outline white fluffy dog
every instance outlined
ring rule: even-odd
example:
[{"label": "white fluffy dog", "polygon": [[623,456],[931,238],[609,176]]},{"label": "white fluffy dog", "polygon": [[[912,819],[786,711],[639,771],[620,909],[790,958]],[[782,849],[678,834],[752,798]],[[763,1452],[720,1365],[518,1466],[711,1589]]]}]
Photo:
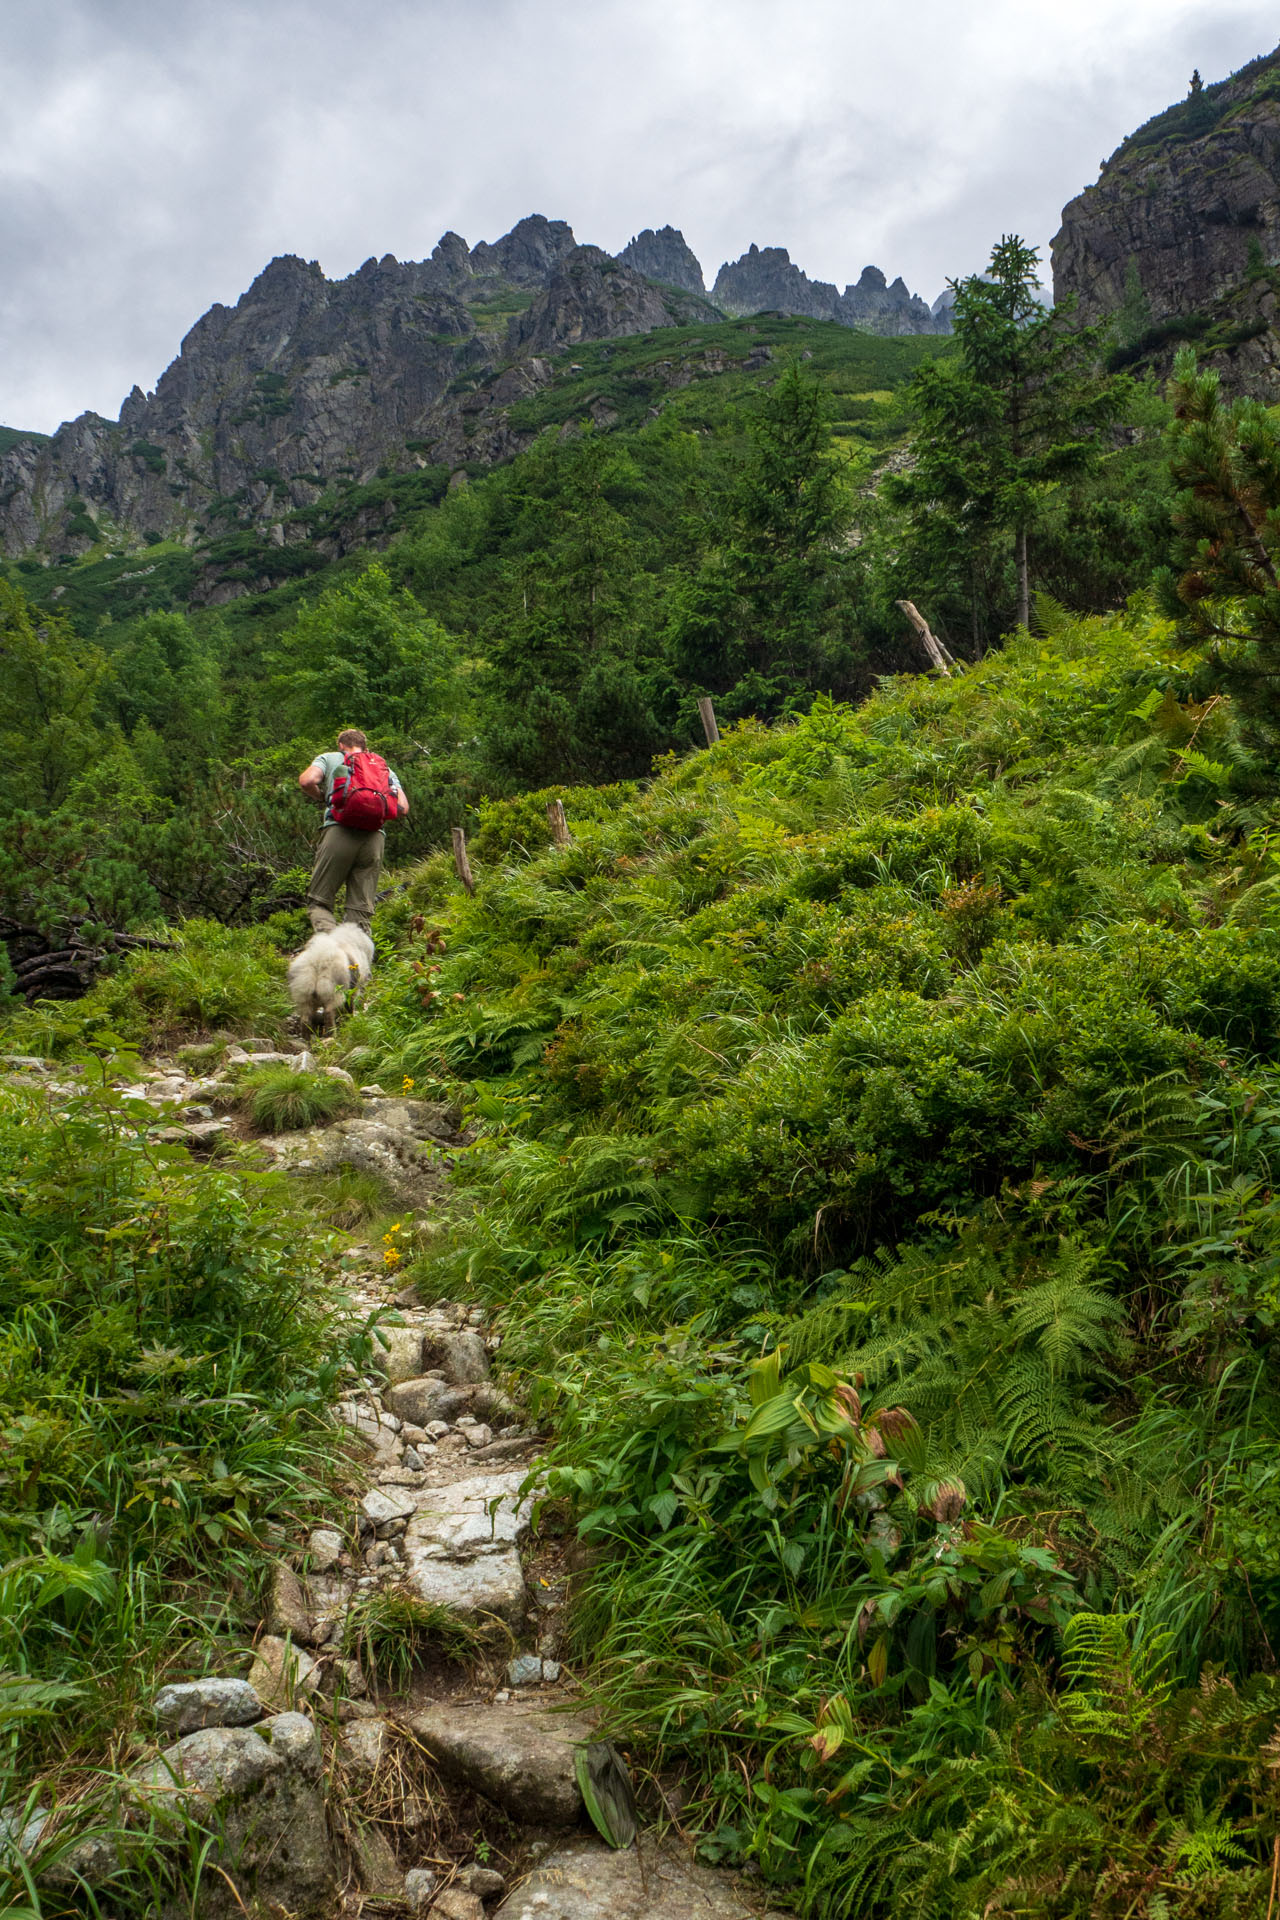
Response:
[{"label": "white fluffy dog", "polygon": [[316,933],[290,963],[287,976],[289,992],[298,1015],[311,1032],[333,1033],[337,1014],[351,992],[369,979],[374,957],[374,945],[368,934],[355,924],[346,921],[331,932]]}]

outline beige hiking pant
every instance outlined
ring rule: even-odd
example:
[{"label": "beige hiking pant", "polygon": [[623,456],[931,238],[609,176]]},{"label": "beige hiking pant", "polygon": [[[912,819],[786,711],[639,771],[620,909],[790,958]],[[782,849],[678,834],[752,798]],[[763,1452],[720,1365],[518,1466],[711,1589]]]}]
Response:
[{"label": "beige hiking pant", "polygon": [[323,828],[318,844],[306,902],[314,932],[331,932],[337,924],[333,911],[337,892],[345,883],[344,919],[369,933],[385,844],[385,832],[354,830],[332,823]]}]

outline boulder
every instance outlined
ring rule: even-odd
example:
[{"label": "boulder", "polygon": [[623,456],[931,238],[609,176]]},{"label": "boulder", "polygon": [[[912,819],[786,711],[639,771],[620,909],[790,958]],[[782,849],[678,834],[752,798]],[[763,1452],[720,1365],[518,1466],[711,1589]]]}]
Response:
[{"label": "boulder", "polygon": [[336,1568],[329,1572],[312,1574],[304,1584],[303,1591],[310,1614],[312,1636],[308,1644],[318,1647],[328,1645],[341,1638],[341,1630],[354,1593],[354,1579]]},{"label": "boulder", "polygon": [[449,1384],[457,1386],[482,1384],[490,1379],[490,1366],[487,1348],[481,1335],[473,1330],[428,1332],[422,1342],[423,1362],[418,1371],[440,1370]]},{"label": "boulder", "polygon": [[301,1917],[329,1912],[336,1893],[336,1871],[330,1850],[322,1788],[323,1758],[315,1729],[304,1716],[285,1712],[255,1727],[204,1728],[187,1735],[132,1775],[131,1797],[164,1825],[175,1812],[218,1835],[200,1888],[200,1920],[225,1920],[251,1910],[253,1900]]},{"label": "boulder", "polygon": [[519,1631],[529,1602],[519,1555],[514,1549],[480,1555],[472,1559],[458,1560],[417,1555],[406,1547],[405,1585],[425,1604],[443,1608],[462,1623],[483,1632],[499,1623],[512,1632]]},{"label": "boulder", "polygon": [[588,1721],[517,1702],[489,1705],[436,1704],[408,1716],[408,1723],[445,1777],[482,1795],[519,1822],[563,1828],[575,1826],[584,1812],[575,1774],[575,1753],[578,1745],[595,1737]]},{"label": "boulder", "polygon": [[208,1678],[165,1686],[155,1696],[153,1710],[158,1723],[169,1733],[180,1736],[203,1728],[248,1726],[262,1719],[265,1709],[254,1688],[246,1680],[231,1678]]},{"label": "boulder", "polygon": [[340,1738],[339,1749],[344,1763],[355,1772],[371,1776],[376,1773],[386,1754],[391,1732],[389,1721],[377,1716],[366,1720],[356,1720],[346,1726]]},{"label": "boulder", "polygon": [[350,1832],[348,1839],[365,1899],[381,1904],[399,1901],[404,1881],[389,1840],[379,1827],[369,1825]]},{"label": "boulder", "polygon": [[466,1392],[449,1385],[437,1375],[425,1375],[390,1384],[384,1394],[385,1405],[402,1420],[427,1429],[433,1422],[453,1420],[459,1412],[467,1411],[469,1401]]},{"label": "boulder", "polygon": [[372,1367],[392,1384],[420,1377],[424,1372],[423,1337],[420,1329],[407,1326],[398,1327],[382,1325],[375,1328],[373,1334]]},{"label": "boulder", "polygon": [[476,1475],[419,1493],[411,1504],[415,1507],[405,1541],[420,1550],[435,1549],[450,1555],[493,1551],[514,1545],[529,1533],[535,1496],[520,1492],[527,1475],[520,1470]]},{"label": "boulder", "polygon": [[505,1891],[505,1877],[496,1870],[473,1863],[463,1869],[459,1877],[462,1885],[470,1892],[484,1900],[493,1899]]},{"label": "boulder", "polygon": [[361,1499],[362,1532],[366,1521],[380,1540],[385,1540],[404,1530],[406,1524],[414,1514],[416,1503],[413,1495],[401,1492],[388,1492],[382,1487],[375,1487],[366,1492]]},{"label": "boulder", "polygon": [[438,1875],[430,1868],[413,1868],[404,1876],[403,1897],[411,1915],[426,1914],[438,1882]]},{"label": "boulder", "polygon": [[282,1638],[287,1636],[300,1643],[311,1644],[313,1640],[312,1620],[301,1583],[293,1569],[283,1562],[277,1562],[272,1569],[267,1628],[271,1635]]},{"label": "boulder", "polygon": [[543,1857],[536,1869],[497,1909],[493,1920],[753,1920],[784,1920],[774,1909],[761,1916],[758,1907],[739,1894],[733,1876],[694,1864],[677,1844],[642,1836],[638,1847],[616,1852],[594,1838],[569,1841]]},{"label": "boulder", "polygon": [[317,1689],[320,1675],[317,1661],[302,1649],[277,1636],[264,1635],[258,1643],[248,1682],[267,1708],[279,1711],[292,1707]]},{"label": "boulder", "polygon": [[308,1538],[307,1549],[311,1570],[324,1575],[337,1567],[344,1549],[343,1536],[335,1529],[319,1528],[313,1530]]},{"label": "boulder", "polygon": [[460,1885],[456,1884],[446,1889],[437,1899],[431,1911],[434,1920],[485,1920],[485,1909],[480,1897]]}]

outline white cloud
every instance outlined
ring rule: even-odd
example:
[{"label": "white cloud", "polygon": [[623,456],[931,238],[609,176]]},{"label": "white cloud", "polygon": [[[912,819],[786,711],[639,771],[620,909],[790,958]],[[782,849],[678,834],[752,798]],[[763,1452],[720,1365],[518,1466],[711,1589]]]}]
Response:
[{"label": "white cloud", "polygon": [[298,252],[343,275],[372,253],[421,258],[448,226],[474,240],[495,237],[530,210],[570,220],[580,238],[619,248],[641,225],[681,225],[710,277],[751,242],[785,245],[810,274],[844,283],[872,261],[932,298],[947,277],[978,267],[1001,231],[1018,231],[1046,249],[1061,210],[1128,130],[1184,93],[1193,64],[1213,79],[1269,48],[1276,27],[1270,7],[1142,0],[991,0],[961,10],[948,0],[792,0],[598,0],[375,0],[359,13],[340,0],[95,0],[11,0],[0,70],[0,421],[47,428],[88,406],[112,415],[134,379],[150,387],[189,326],[215,298],[232,303],[273,253]]}]

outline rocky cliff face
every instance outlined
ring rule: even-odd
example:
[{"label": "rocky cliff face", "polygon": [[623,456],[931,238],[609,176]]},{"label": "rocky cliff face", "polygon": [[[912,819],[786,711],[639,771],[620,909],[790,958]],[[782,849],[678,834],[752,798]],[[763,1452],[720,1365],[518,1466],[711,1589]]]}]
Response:
[{"label": "rocky cliff face", "polygon": [[834,284],[812,280],[791,261],[787,249],[777,247],[761,248],[753,244],[737,262],[722,264],[711,297],[724,312],[737,316],[769,310],[831,320],[885,334],[950,333],[950,307],[933,311],[918,297],[911,294],[900,276],[890,285],[878,267],[866,266],[858,282],[840,293]]},{"label": "rocky cliff face", "polygon": [[217,304],[196,323],[151,395],[134,387],[115,422],[87,412],[48,439],[0,434],[0,554],[79,557],[101,540],[122,551],[167,537],[193,545],[244,531],[284,547],[307,538],[297,515],[337,482],[369,483],[380,475],[508,458],[526,441],[507,421],[508,407],[552,378],[549,359],[583,341],[616,337],[772,308],[893,332],[950,331],[902,285],[870,268],[843,294],[800,273],[782,249],[756,250],[721,272],[715,306],[706,299],[700,265],[677,230],[645,230],[616,258],[578,242],[567,223],[531,215],[498,241],[470,247],[457,233],[446,233],[427,261],[371,260],[344,281],[329,281],[316,263],[285,255],[269,264],[233,308]]},{"label": "rocky cliff face", "polygon": [[1055,299],[1074,297],[1086,322],[1117,313],[1126,348],[1159,352],[1186,338],[1220,358],[1231,385],[1275,398],[1280,390],[1280,342],[1276,334],[1276,271],[1280,264],[1280,53],[1277,49],[1225,81],[1201,89],[1135,131],[1103,166],[1099,179],[1066,207],[1052,248]]},{"label": "rocky cliff face", "polygon": [[[189,541],[239,526],[282,531],[287,514],[314,503],[334,480],[371,481],[381,468],[408,469],[473,457],[477,405],[496,409],[550,377],[538,357],[582,340],[636,332],[715,314],[706,302],[662,289],[593,247],[579,248],[567,223],[533,216],[496,243],[469,248],[460,235],[446,233],[427,262],[370,261],[345,281],[328,281],[317,265],[289,255],[271,262],[233,309],[217,304],[194,326],[151,396],[135,387],[116,422],[85,413],[47,441],[21,440],[0,454],[0,550],[8,554],[84,552],[103,534],[127,545],[156,535]],[[516,449],[496,417],[481,438],[483,457],[500,458]]]},{"label": "rocky cliff face", "polygon": [[665,226],[657,231],[647,228],[633,238],[617,257],[621,262],[647,278],[703,298],[706,292],[701,266],[679,230]]},{"label": "rocky cliff face", "polygon": [[671,324],[718,320],[721,316],[704,296],[670,291],[595,247],[578,247],[560,261],[545,290],[536,296],[528,311],[512,320],[508,343],[513,354],[547,354],[589,339],[614,338],[645,332]]}]

